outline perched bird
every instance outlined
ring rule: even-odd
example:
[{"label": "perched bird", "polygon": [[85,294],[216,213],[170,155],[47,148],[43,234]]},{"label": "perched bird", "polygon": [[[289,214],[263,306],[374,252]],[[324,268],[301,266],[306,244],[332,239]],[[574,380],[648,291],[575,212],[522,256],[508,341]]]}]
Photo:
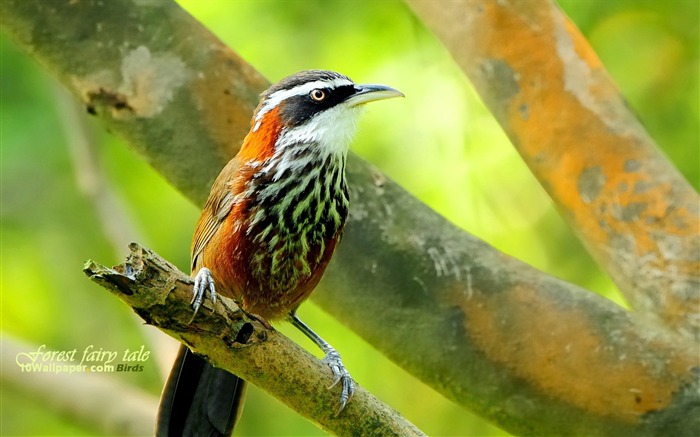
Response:
[{"label": "perched bird", "polygon": [[[250,129],[239,152],[224,168],[216,179],[195,230],[191,250],[191,267],[194,278],[193,303],[195,315],[207,293],[214,302],[218,293],[231,298],[246,312],[264,321],[288,320],[318,345],[325,353],[324,361],[329,365],[341,387],[340,411],[352,395],[354,385],[337,352],[299,319],[294,313],[319,282],[340,239],[348,213],[349,199],[345,170],[347,152],[363,104],[404,95],[398,91],[383,85],[356,85],[348,77],[332,71],[308,70],[286,77],[263,93],[253,116]],[[221,436],[230,435],[242,405],[246,382],[222,369],[218,370],[183,346],[163,392],[156,431],[157,436]]]}]

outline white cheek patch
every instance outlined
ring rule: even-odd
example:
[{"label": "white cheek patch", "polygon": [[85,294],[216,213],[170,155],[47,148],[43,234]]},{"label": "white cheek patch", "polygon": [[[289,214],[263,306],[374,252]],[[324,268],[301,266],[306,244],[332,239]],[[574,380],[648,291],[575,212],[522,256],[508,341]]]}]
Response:
[{"label": "white cheek patch", "polygon": [[279,105],[283,101],[291,97],[306,95],[316,88],[329,88],[334,89],[343,86],[351,86],[355,84],[351,81],[344,78],[338,78],[331,80],[323,80],[306,83],[287,90],[282,90],[274,92],[266,98],[265,102],[258,112],[255,117],[255,124],[253,130],[254,132],[259,129],[263,116],[268,112]]},{"label": "white cheek patch", "polygon": [[298,143],[315,143],[313,147],[318,147],[319,156],[346,154],[350,143],[356,133],[358,120],[363,107],[350,107],[340,104],[318,113],[303,125],[283,131],[277,145],[281,149],[287,146]]}]

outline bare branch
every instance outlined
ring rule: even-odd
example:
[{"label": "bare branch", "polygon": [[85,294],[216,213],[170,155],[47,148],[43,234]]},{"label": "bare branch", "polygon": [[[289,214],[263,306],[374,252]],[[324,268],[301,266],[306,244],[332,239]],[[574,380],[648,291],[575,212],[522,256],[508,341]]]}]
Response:
[{"label": "bare branch", "polygon": [[328,389],[333,383],[333,375],[327,366],[277,331],[268,330],[257,321],[249,319],[231,300],[221,297],[214,306],[208,300],[193,321],[190,302],[193,284],[189,277],[151,251],[133,242],[130,246],[131,253],[125,263],[111,269],[89,261],[83,270],[91,279],[109,290],[132,308],[145,321],[185,344],[197,353],[206,357],[212,364],[226,369],[265,390],[305,417],[324,429],[337,435],[422,436],[422,432],[360,386],[341,414],[335,415],[339,398],[339,387]]}]

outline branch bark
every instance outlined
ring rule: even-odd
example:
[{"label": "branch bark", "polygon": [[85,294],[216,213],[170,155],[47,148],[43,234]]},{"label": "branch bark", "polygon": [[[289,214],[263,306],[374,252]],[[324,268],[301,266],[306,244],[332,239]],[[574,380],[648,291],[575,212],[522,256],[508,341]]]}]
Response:
[{"label": "branch bark", "polygon": [[697,255],[700,244],[700,197],[663,155],[632,112],[593,50],[575,26],[551,0],[528,2],[495,2],[483,0],[455,0],[447,2],[407,0],[408,4],[441,40],[470,79],[525,161],[599,264],[607,271],[634,308],[655,321],[696,340],[700,339],[700,260]]},{"label": "branch bark", "polygon": [[277,331],[268,330],[257,321],[251,320],[230,300],[221,296],[213,306],[208,300],[193,321],[190,301],[193,282],[188,276],[151,251],[133,242],[130,246],[131,253],[124,264],[110,269],[89,261],[83,270],[93,281],[106,288],[132,308],[145,321],[186,345],[215,365],[226,369],[265,390],[308,419],[335,435],[423,436],[418,429],[361,387],[357,387],[356,393],[341,414],[335,415],[339,398],[339,388],[328,389],[333,382],[332,373],[327,366]]},{"label": "branch bark", "polygon": [[[698,428],[698,359],[693,342],[650,323],[589,292],[549,276],[503,254],[445,221],[365,162],[351,154],[347,165],[353,201],[344,239],[322,283],[311,298],[405,368],[448,397],[513,433],[532,434],[624,435],[689,434]],[[259,92],[268,84],[261,76],[173,3],[158,2],[139,7],[136,3],[87,1],[71,3],[7,0],[1,2],[3,26],[30,52],[67,85],[106,126],[142,153],[169,181],[201,205],[218,170],[233,154],[246,129]]]}]

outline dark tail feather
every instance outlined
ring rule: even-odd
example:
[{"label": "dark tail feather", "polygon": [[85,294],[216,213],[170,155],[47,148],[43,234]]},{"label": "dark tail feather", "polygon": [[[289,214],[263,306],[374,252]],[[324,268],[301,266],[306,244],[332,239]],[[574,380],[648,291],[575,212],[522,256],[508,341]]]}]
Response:
[{"label": "dark tail feather", "polygon": [[156,427],[156,437],[193,436],[230,436],[242,409],[246,387],[244,380],[222,369],[215,368],[200,357],[191,352],[187,347],[181,346],[179,353],[162,394]]}]

